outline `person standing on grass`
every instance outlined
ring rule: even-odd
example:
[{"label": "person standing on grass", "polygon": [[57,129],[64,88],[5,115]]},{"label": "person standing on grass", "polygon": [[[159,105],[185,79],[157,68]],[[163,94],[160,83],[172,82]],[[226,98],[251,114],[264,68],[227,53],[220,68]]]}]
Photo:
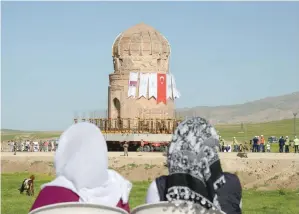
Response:
[{"label": "person standing on grass", "polygon": [[266,147],[266,151],[270,153],[271,151],[271,147],[270,142],[267,142]]},{"label": "person standing on grass", "polygon": [[53,204],[72,202],[97,204],[121,208],[129,212],[129,196],[132,186],[132,184],[115,171],[108,169],[108,151],[106,141],[99,128],[93,124],[86,122],[81,122],[73,125],[62,134],[59,141],[59,146],[55,154],[55,158],[54,162],[56,174],[56,178],[52,181],[43,185],[40,192],[30,210],[34,210],[41,207]]},{"label": "person standing on grass", "polygon": [[161,201],[167,201],[176,204],[180,202],[191,204],[209,209],[213,207],[228,214],[241,214],[242,198],[242,189],[240,181],[236,175],[230,173],[226,173],[222,171],[221,165],[217,149],[219,145],[219,138],[215,129],[206,119],[199,117],[195,117],[181,122],[176,129],[172,138],[167,155],[167,164],[169,175],[160,176],[151,183],[148,189],[146,199],[146,203],[157,203]]},{"label": "person standing on grass", "polygon": [[290,141],[288,136],[286,136],[285,143],[285,153],[289,153],[289,151]]},{"label": "person standing on grass", "polygon": [[44,144],[44,151],[47,152],[48,152],[48,141],[45,141]]},{"label": "person standing on grass", "polygon": [[17,142],[13,142],[13,149],[14,155],[16,155],[17,149]]},{"label": "person standing on grass", "polygon": [[43,144],[41,140],[39,142],[39,151],[42,152],[43,148]]},{"label": "person standing on grass", "polygon": [[221,147],[220,151],[223,152],[224,152],[225,148],[225,141],[220,135],[220,149]]},{"label": "person standing on grass", "polygon": [[297,136],[295,136],[294,143],[295,153],[299,153],[299,138],[298,140]]},{"label": "person standing on grass", "polygon": [[263,135],[262,134],[260,140],[260,144],[261,150],[260,148],[261,152],[265,152],[265,139]]},{"label": "person standing on grass", "polygon": [[52,139],[51,142],[51,152],[55,151],[54,141]]},{"label": "person standing on grass", "polygon": [[257,147],[258,149],[258,138],[256,135],[253,139],[253,152],[257,152],[258,151]]},{"label": "person standing on grass", "polygon": [[233,152],[238,152],[238,143],[235,136],[234,138],[233,136]]},{"label": "person standing on grass", "polygon": [[257,152],[260,152],[260,136],[257,136],[257,141],[258,139],[257,144]]},{"label": "person standing on grass", "polygon": [[9,141],[8,142],[9,151],[12,152],[13,151],[12,146],[11,142],[12,143],[13,142]]},{"label": "person standing on grass", "polygon": [[32,139],[30,142],[30,152],[34,152],[34,145]]},{"label": "person standing on grass", "polygon": [[285,140],[282,135],[279,140],[279,152],[282,153],[283,153],[283,149],[285,144]]},{"label": "person standing on grass", "polygon": [[25,141],[26,147],[26,152],[30,152],[30,144],[29,140],[27,140]]}]

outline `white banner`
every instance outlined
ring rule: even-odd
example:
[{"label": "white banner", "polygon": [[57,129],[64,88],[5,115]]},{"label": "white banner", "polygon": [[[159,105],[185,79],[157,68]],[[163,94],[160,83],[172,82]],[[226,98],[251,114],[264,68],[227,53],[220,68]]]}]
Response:
[{"label": "white banner", "polygon": [[172,84],[172,78],[170,74],[167,74],[166,77],[167,88],[166,95],[166,99],[173,99],[173,95]]},{"label": "white banner", "polygon": [[139,89],[139,98],[142,97],[147,98],[148,85],[149,79],[149,74],[147,73],[140,73]]},{"label": "white banner", "polygon": [[173,75],[171,74],[172,83],[173,93],[173,98],[175,99],[180,98],[180,94],[176,87],[175,79]]},{"label": "white banner", "polygon": [[128,89],[128,97],[132,97],[134,98],[136,97],[136,93],[138,78],[138,73],[136,72],[130,72]]},{"label": "white banner", "polygon": [[157,73],[150,73],[149,76],[149,100],[151,97],[155,97],[153,98],[157,99]]}]

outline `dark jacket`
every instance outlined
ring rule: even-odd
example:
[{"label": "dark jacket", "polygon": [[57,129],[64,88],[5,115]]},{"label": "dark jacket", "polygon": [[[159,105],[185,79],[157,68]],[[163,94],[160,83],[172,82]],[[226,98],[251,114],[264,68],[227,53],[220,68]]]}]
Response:
[{"label": "dark jacket", "polygon": [[280,138],[279,141],[279,146],[283,147],[285,144],[285,139],[284,138]]},{"label": "dark jacket", "polygon": [[253,144],[256,145],[258,144],[258,138],[254,137],[256,138],[253,138]]},{"label": "dark jacket", "polygon": [[[217,190],[218,199],[221,206],[222,210],[223,211],[228,214],[241,214],[242,212],[240,205],[242,197],[242,189],[240,181],[238,177],[234,174],[224,172],[226,183],[221,188]],[[160,201],[167,201],[166,197],[166,193],[167,189],[166,190],[167,182],[167,176],[161,176],[156,179],[156,183],[160,198]]]}]

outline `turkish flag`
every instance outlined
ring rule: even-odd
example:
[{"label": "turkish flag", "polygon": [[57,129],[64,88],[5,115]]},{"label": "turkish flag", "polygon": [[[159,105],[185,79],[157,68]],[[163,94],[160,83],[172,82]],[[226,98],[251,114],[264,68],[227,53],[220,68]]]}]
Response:
[{"label": "turkish flag", "polygon": [[166,103],[166,74],[157,74],[157,104],[160,104],[158,103],[163,102],[165,105]]}]

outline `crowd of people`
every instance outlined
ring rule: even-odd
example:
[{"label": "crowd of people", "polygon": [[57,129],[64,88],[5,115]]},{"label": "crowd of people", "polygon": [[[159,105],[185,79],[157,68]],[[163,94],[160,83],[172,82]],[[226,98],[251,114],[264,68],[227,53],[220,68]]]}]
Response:
[{"label": "crowd of people", "polygon": [[[279,142],[279,152],[281,153],[286,152],[284,153],[288,153],[290,152],[290,148],[292,145],[288,136],[287,135],[285,139],[283,136],[281,136],[278,142]],[[297,136],[296,135],[293,141],[294,153],[299,153],[299,140]]]},{"label": "crowd of people", "polygon": [[55,140],[51,140],[41,141],[43,140],[37,141],[28,140],[22,141],[15,141],[11,140],[13,141],[8,141],[8,146],[10,151],[13,152],[18,152],[16,151],[25,152],[51,152],[56,150],[57,146],[57,142]]},{"label": "crowd of people", "polygon": [[[259,136],[254,136],[252,140],[250,140],[249,145],[245,142],[244,144],[238,142],[235,136],[232,140],[232,145],[228,144],[221,136],[219,136],[220,142],[219,151],[222,152],[244,152],[248,151],[255,152],[271,152],[271,146],[272,142],[268,141],[266,143],[266,141],[263,135]],[[297,136],[294,137],[294,140],[291,141],[287,135],[285,138],[282,136],[278,139],[279,151],[281,153],[286,152],[284,153],[289,153],[290,151],[290,147],[293,147],[295,153],[299,153],[299,140]]]},{"label": "crowd of people", "polygon": [[[223,213],[236,214],[241,213],[242,205],[242,188],[238,177],[234,174],[223,172],[218,154],[219,142],[219,137],[214,127],[207,122],[204,118],[195,117],[186,120],[179,124],[174,133],[167,152],[167,165],[169,174],[157,178],[150,185],[145,199],[146,203],[154,203],[162,201],[168,201],[172,203],[183,203],[194,206],[194,208],[203,207],[208,210],[213,209],[221,210]],[[41,186],[41,190],[32,206],[31,211],[47,205],[68,202],[80,202],[91,203],[109,206],[115,206],[130,212],[129,199],[132,183],[113,170],[108,168],[108,154],[107,145],[104,137],[98,127],[88,122],[82,122],[73,125],[62,134],[59,141],[59,146],[56,151],[54,160],[55,162],[56,178],[52,181]]]}]

